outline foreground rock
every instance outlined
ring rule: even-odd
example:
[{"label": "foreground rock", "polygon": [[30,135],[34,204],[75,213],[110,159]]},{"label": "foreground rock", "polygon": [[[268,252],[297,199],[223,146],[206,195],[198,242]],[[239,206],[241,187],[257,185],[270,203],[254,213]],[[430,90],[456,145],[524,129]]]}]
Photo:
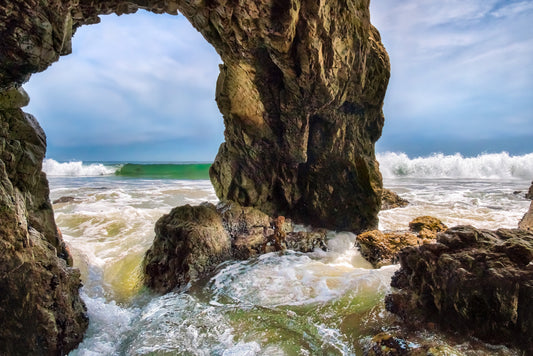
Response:
[{"label": "foreground rock", "polygon": [[46,138],[41,128],[32,116],[24,113],[18,107],[28,103],[27,95],[21,90],[11,89],[8,94],[0,95],[0,326],[0,355],[55,355],[66,354],[80,343],[88,324],[84,305],[79,295],[80,275],[78,270],[71,268],[70,256],[54,222],[52,207],[49,198],[48,182],[41,170],[41,164],[46,148]]},{"label": "foreground rock", "polygon": [[222,262],[232,259],[246,259],[260,254],[288,249],[304,252],[310,252],[317,248],[325,249],[326,230],[320,230],[295,232],[292,223],[282,217],[274,219],[254,208],[244,207],[232,203],[222,204],[216,207],[208,202],[198,206],[179,206],[158,220],[155,230],[156,234],[152,247],[147,251],[144,261],[145,285],[158,292],[165,293],[177,287],[184,287],[190,282],[206,277]]},{"label": "foreground rock", "polygon": [[396,193],[388,189],[383,189],[382,194],[382,201],[381,210],[386,210],[403,207],[407,206],[409,203],[409,201],[403,198],[402,198]]},{"label": "foreground rock", "polygon": [[418,246],[424,244],[435,242],[436,232],[443,231],[447,228],[439,219],[428,216],[424,216],[413,219],[409,224],[411,232],[382,232],[378,230],[371,230],[358,235],[356,239],[356,245],[361,252],[362,256],[376,268],[386,265],[394,264],[398,262],[398,254],[404,248],[410,246]]},{"label": "foreground rock", "polygon": [[416,323],[423,320],[435,322],[444,328],[477,337],[490,343],[511,345],[521,348],[528,354],[533,354],[533,233],[522,230],[500,229],[496,231],[479,230],[469,226],[457,226],[437,235],[438,243],[404,249],[400,254],[401,269],[393,277],[392,286],[400,290],[386,297],[386,308],[409,322]]}]

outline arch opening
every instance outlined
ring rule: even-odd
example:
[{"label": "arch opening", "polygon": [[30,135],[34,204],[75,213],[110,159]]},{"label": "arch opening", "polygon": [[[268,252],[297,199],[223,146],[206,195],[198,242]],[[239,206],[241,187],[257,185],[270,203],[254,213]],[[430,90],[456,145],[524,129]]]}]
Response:
[{"label": "arch opening", "polygon": [[[69,254],[57,231],[49,198],[48,182],[41,171],[47,139],[35,119],[20,110],[29,100],[20,87],[32,73],[41,72],[71,50],[70,42],[74,31],[83,25],[97,23],[98,15],[134,13],[141,8],[157,13],[177,14],[178,9],[216,50],[223,62],[217,82],[215,98],[224,120],[226,137],[209,172],[218,199],[258,208],[267,214],[288,216],[301,223],[338,230],[360,231],[377,225],[382,183],[374,153],[374,144],[380,135],[383,124],[382,106],[389,75],[388,58],[377,31],[369,22],[368,0],[358,0],[348,3],[340,0],[321,4],[292,0],[289,6],[280,7],[278,2],[228,3],[224,1],[107,1],[103,2],[51,0],[30,5],[21,1],[10,3],[5,26],[0,26],[2,65],[0,75],[1,155],[0,178],[3,207],[0,211],[6,243],[15,251],[24,251],[3,256],[0,273],[14,272],[11,276],[22,280],[30,275],[46,281],[52,269],[53,280],[38,291],[21,291],[20,295],[27,295],[23,303],[16,293],[5,296],[0,305],[15,305],[24,311],[24,302],[37,305],[43,291],[49,296],[46,305],[61,306],[44,314],[37,308],[25,312],[19,342],[4,347],[25,344],[24,340],[35,340],[33,324],[56,326],[45,339],[30,345],[43,353],[65,353],[79,343],[88,323],[78,294],[79,282],[77,272],[68,268]],[[35,270],[20,269],[38,251],[47,268],[27,264]],[[8,331],[18,328],[3,323]],[[5,349],[8,354],[19,350]]]}]

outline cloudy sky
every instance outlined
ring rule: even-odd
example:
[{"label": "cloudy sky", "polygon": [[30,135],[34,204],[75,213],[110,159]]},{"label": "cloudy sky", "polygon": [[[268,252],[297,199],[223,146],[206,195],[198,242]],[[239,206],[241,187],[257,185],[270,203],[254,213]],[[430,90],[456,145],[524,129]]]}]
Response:
[{"label": "cloudy sky", "polygon": [[[80,28],[73,40],[73,54],[62,58],[45,72],[34,75],[25,87],[32,99],[26,110],[36,116],[48,134],[48,157],[60,160],[117,160],[212,161],[223,138],[223,122],[213,97],[220,59],[216,53],[182,16],[177,17],[140,12],[129,16],[103,16],[101,24]],[[467,156],[487,152],[507,151],[513,154],[533,153],[533,25],[533,1],[461,0],[373,0],[371,7],[372,21],[380,31],[392,62],[392,75],[385,103],[386,127],[377,146],[378,151],[402,151],[412,156],[427,155],[433,152],[462,153]]]}]

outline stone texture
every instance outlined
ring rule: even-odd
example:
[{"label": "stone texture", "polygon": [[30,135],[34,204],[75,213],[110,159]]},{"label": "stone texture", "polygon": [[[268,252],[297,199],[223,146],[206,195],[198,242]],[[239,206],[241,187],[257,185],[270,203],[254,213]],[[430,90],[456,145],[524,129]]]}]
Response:
[{"label": "stone texture", "polygon": [[525,214],[519,223],[518,227],[522,229],[529,230],[533,230],[533,202],[531,202],[529,209]]},{"label": "stone texture", "polygon": [[401,316],[404,320],[414,323],[423,320],[427,320],[438,323],[441,327],[468,335],[472,335],[494,344],[505,344],[521,348],[528,354],[533,354],[533,233],[517,229],[500,229],[495,231],[479,230],[469,226],[458,226],[438,234],[438,243],[406,248],[400,252],[401,268],[392,279],[392,286],[399,289],[386,297],[386,305],[388,310]]},{"label": "stone texture", "polygon": [[435,242],[436,232],[443,231],[447,228],[439,219],[428,216],[414,218],[409,224],[411,232],[401,231],[394,231],[382,232],[378,230],[369,230],[356,236],[356,247],[358,247],[363,257],[368,261],[376,268],[392,264],[398,263],[399,259],[399,252],[404,248],[411,246],[417,246]]},{"label": "stone texture", "polygon": [[70,267],[71,260],[65,245],[57,231],[49,198],[48,182],[41,170],[41,163],[45,153],[45,136],[35,119],[14,106],[24,104],[25,100],[19,100],[24,96],[21,91],[16,90],[10,96],[14,100],[0,101],[7,107],[0,107],[0,292],[0,355],[45,355],[66,354],[80,342],[88,325],[84,304],[79,296],[80,278],[79,271]]},{"label": "stone texture", "polygon": [[408,246],[416,246],[423,243],[415,234],[408,232],[382,232],[378,230],[371,230],[358,235],[356,239],[356,245],[359,249],[363,257],[368,261],[376,268],[377,268],[387,265],[398,263],[398,253],[404,248]]},{"label": "stone texture", "polygon": [[383,189],[382,192],[382,199],[381,210],[387,210],[391,209],[404,207],[408,205],[409,201],[400,197],[399,195],[391,190],[387,189]]},{"label": "stone texture", "polygon": [[254,208],[240,206],[234,203],[219,204],[218,208],[208,202],[198,206],[179,206],[156,222],[156,237],[152,246],[147,252],[144,259],[145,285],[158,292],[165,293],[175,288],[185,287],[189,283],[209,276],[220,263],[232,259],[245,259],[265,253],[289,249],[304,252],[310,252],[317,248],[326,249],[326,230],[296,231],[291,221],[280,216],[274,219]]},{"label": "stone texture", "polygon": [[156,235],[152,247],[146,252],[144,261],[145,279],[145,284],[155,291],[165,293],[177,286],[179,287],[187,285],[191,280],[195,280],[210,273],[220,263],[231,258],[231,242],[229,234],[225,231],[221,217],[213,204],[204,204],[199,206],[186,205],[175,208],[168,214],[160,218],[157,222],[155,228]]}]

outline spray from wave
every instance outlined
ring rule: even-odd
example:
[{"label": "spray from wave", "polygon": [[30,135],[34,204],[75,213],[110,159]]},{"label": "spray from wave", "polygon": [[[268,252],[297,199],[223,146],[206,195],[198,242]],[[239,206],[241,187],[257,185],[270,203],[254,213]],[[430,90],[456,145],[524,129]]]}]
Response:
[{"label": "spray from wave", "polygon": [[511,156],[506,152],[494,154],[482,154],[475,157],[464,157],[458,153],[453,155],[435,154],[427,157],[409,158],[405,153],[398,153],[389,152],[381,154],[377,154],[377,159],[380,164],[380,170],[384,178],[397,178],[401,177],[422,178],[458,178],[481,179],[533,179],[533,153],[527,154],[520,156]]},{"label": "spray from wave", "polygon": [[49,176],[86,176],[84,177],[92,176],[113,175],[118,167],[116,166],[106,166],[100,163],[84,164],[80,161],[61,163],[51,159],[44,159],[42,170]]}]

